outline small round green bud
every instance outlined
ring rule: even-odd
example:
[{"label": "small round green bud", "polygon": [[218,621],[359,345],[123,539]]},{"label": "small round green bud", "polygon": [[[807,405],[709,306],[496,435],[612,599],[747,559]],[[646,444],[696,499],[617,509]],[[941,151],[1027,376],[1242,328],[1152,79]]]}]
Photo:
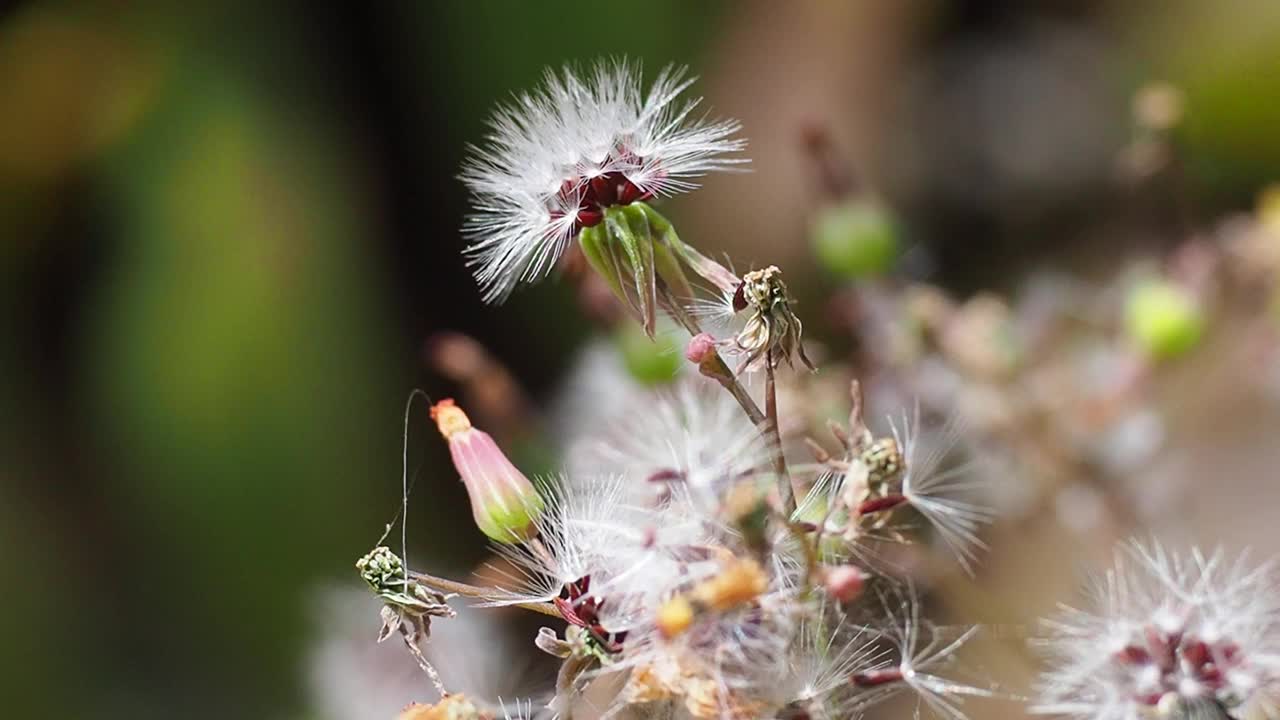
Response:
[{"label": "small round green bud", "polygon": [[652,340],[645,333],[641,327],[633,323],[622,323],[614,336],[614,343],[628,372],[635,380],[643,385],[657,385],[669,383],[675,379],[683,363],[682,350],[675,343],[670,333],[657,333]]},{"label": "small round green bud", "polygon": [[1195,347],[1203,335],[1205,324],[1202,308],[1194,296],[1186,289],[1164,279],[1154,279],[1141,282],[1131,289],[1127,301],[1125,320],[1128,335],[1142,350],[1155,359],[1166,360],[1178,357]]},{"label": "small round green bud", "polygon": [[896,259],[899,245],[897,224],[891,213],[879,204],[863,200],[827,207],[820,211],[813,225],[811,236],[814,250],[821,264],[828,270],[845,278],[858,279],[882,274],[890,270]]}]

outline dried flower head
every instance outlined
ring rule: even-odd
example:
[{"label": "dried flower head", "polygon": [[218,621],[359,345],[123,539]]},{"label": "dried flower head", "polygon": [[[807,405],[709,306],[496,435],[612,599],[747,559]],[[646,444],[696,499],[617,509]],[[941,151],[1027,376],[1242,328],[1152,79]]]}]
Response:
[{"label": "dried flower head", "polygon": [[1220,550],[1206,555],[1197,550],[1185,555],[1172,554],[1159,545],[1132,542],[1117,552],[1115,566],[1092,583],[1093,607],[1086,609],[1065,607],[1058,618],[1046,622],[1048,636],[1041,641],[1051,663],[1040,682],[1037,712],[1088,720],[1176,719],[1275,717],[1280,680],[1280,598],[1271,564],[1252,566],[1246,554],[1233,561]]},{"label": "dried flower head", "polygon": [[542,87],[497,110],[490,121],[491,130],[483,147],[473,147],[460,176],[471,192],[474,211],[464,230],[471,242],[467,251],[487,301],[503,301],[519,283],[535,281],[546,275],[567,246],[583,228],[602,225],[608,208],[623,207],[647,198],[677,194],[697,187],[693,179],[710,171],[728,168],[742,160],[726,156],[744,148],[744,141],[730,137],[740,128],[735,121],[711,122],[691,117],[700,100],[678,100],[693,81],[684,69],[668,68],[660,72],[646,94],[642,90],[639,67],[623,61],[599,61],[583,74],[572,68],[547,72]]},{"label": "dried flower head", "polygon": [[768,361],[775,367],[785,360],[790,365],[797,356],[806,367],[812,370],[814,366],[805,354],[802,342],[802,324],[791,308],[787,289],[781,278],[781,271],[775,265],[746,273],[731,299],[734,311],[748,313],[745,325],[733,340],[734,349],[745,356],[742,365],[746,368],[758,366],[762,362]]},{"label": "dried flower head", "polygon": [[404,643],[419,665],[443,696],[445,691],[436,671],[422,652],[420,643],[430,636],[430,622],[433,617],[453,618],[456,612],[447,604],[448,596],[425,587],[409,578],[401,558],[385,546],[378,546],[357,561],[356,568],[367,584],[384,603],[381,613],[382,626],[377,638],[382,643],[398,630]]}]

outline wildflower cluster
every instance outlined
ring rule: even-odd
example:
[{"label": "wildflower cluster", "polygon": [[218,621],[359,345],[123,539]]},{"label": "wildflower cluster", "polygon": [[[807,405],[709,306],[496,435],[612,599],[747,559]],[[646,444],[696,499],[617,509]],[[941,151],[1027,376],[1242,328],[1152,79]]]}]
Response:
[{"label": "wildflower cluster", "polygon": [[[808,139],[830,193],[814,225],[816,253],[832,270],[856,279],[850,320],[861,351],[853,372],[828,363],[817,376],[794,299],[774,264],[738,274],[686,243],[655,206],[664,198],[695,189],[698,176],[741,164],[737,123],[694,117],[698,102],[678,99],[690,84],[683,71],[663,70],[646,92],[634,65],[604,61],[583,74],[571,69],[548,73],[542,87],[496,112],[486,144],[473,149],[462,174],[476,210],[467,223],[468,254],[485,300],[504,301],[518,285],[541,279],[563,260],[637,321],[632,337],[647,345],[665,326],[687,330],[687,376],[656,392],[594,385],[580,436],[553,443],[566,451],[563,474],[531,480],[503,450],[503,428],[528,412],[521,396],[504,405],[492,388],[514,389],[514,380],[476,344],[454,337],[436,347],[449,376],[464,380],[483,431],[453,399],[435,403],[430,411],[470,500],[476,527],[492,541],[493,569],[475,586],[412,570],[381,544],[356,565],[384,606],[382,640],[397,630],[440,694],[438,702],[405,707],[401,720],[644,718],[663,720],[844,720],[898,694],[913,698],[916,714],[964,720],[966,699],[997,696],[989,685],[960,682],[949,667],[978,629],[942,627],[923,617],[918,583],[923,552],[900,550],[935,538],[967,575],[975,576],[992,510],[968,448],[981,441],[1056,468],[1058,478],[1086,474],[1142,406],[1141,379],[1195,350],[1208,330],[1214,276],[1224,275],[1276,294],[1280,263],[1253,234],[1213,253],[1190,243],[1164,271],[1129,277],[1106,332],[1091,333],[1086,348],[1111,350],[1103,384],[1074,379],[1099,356],[1054,341],[1063,311],[1024,323],[1009,302],[988,294],[958,303],[936,288],[876,283],[897,254],[896,225],[882,202],[860,194],[819,134]],[[1213,554],[1180,558],[1154,546],[1132,545],[1098,587],[1098,609],[1064,611],[1043,642],[1051,659],[1033,711],[1091,720],[1242,718],[1269,711],[1280,687],[1280,608],[1269,571]],[[531,644],[559,664],[554,683],[515,707],[480,692],[450,692],[420,647],[432,617],[454,617],[446,600],[456,594],[483,608],[518,608],[550,618]],[[847,425],[830,423],[826,446],[810,437],[814,419],[829,412],[841,386],[851,387]],[[869,409],[888,398],[898,401],[883,428]],[[1150,458],[1154,444],[1128,438],[1132,456]],[[1268,280],[1240,272],[1270,257]],[[904,389],[922,398],[908,414],[900,411]],[[878,381],[867,399],[853,374]],[[796,463],[802,439],[817,462]],[[791,414],[779,412],[779,389],[793,401]],[[1143,142],[1165,142],[1162,129]]]},{"label": "wildflower cluster", "polygon": [[[548,74],[542,88],[497,111],[486,146],[475,149],[462,174],[477,208],[466,229],[479,284],[487,300],[503,301],[518,284],[545,276],[571,245],[652,337],[660,310],[693,336],[685,355],[704,375],[634,399],[572,448],[566,475],[533,483],[452,399],[434,404],[432,414],[470,498],[476,526],[493,541],[502,579],[476,586],[405,570],[391,551],[380,546],[358,566],[395,617],[418,618],[429,592],[462,594],[483,607],[521,607],[559,620],[539,633],[534,644],[561,664],[554,686],[518,716],[785,719],[845,719],[892,695],[908,692],[943,717],[958,718],[964,697],[989,693],[938,675],[974,631],[951,632],[924,621],[913,583],[875,563],[876,543],[915,540],[904,511],[928,521],[969,569],[987,513],[958,495],[965,490],[939,450],[922,441],[919,417],[876,436],[864,425],[856,385],[851,429],[838,432],[843,453],[825,458],[820,481],[807,469],[790,470],[780,428],[775,372],[784,366],[812,368],[789,292],[776,265],[737,275],[684,242],[650,202],[695,188],[694,177],[740,163],[736,123],[694,119],[696,103],[677,100],[689,83],[681,71],[666,70],[643,93],[636,67],[615,62],[596,64],[584,77],[571,70]],[[442,690],[440,702],[406,708],[404,718],[485,719],[512,715],[495,704]],[[738,373],[765,374],[763,404]],[[718,337],[699,326],[709,315],[721,322]],[[735,372],[721,355],[737,358]]]}]

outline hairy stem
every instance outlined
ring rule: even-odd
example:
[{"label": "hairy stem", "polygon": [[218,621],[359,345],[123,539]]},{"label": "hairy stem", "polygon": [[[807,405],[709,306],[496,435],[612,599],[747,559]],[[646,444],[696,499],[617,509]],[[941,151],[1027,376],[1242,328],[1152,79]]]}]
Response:
[{"label": "hairy stem", "polygon": [[[411,570],[409,576],[411,580],[443,593],[449,593],[471,598],[491,598],[494,594],[492,590]],[[512,606],[558,618],[562,618],[560,612],[552,605],[548,603],[525,602],[512,604]]]}]

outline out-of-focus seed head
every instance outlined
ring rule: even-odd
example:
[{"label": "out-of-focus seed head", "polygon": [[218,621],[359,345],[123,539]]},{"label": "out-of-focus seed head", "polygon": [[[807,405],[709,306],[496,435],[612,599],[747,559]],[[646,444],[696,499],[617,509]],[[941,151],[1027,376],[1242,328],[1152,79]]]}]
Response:
[{"label": "out-of-focus seed head", "polygon": [[1157,545],[1130,544],[1117,554],[1116,565],[1093,584],[1094,604],[1087,609],[1066,608],[1059,617],[1046,622],[1047,635],[1040,643],[1051,661],[1039,684],[1040,700],[1034,711],[1087,720],[1126,720],[1130,718],[1225,718],[1268,717],[1280,694],[1280,601],[1270,565],[1252,566],[1244,556],[1232,561],[1224,553],[1176,555]]},{"label": "out-of-focus seed head", "polygon": [[682,366],[679,347],[672,335],[659,332],[651,339],[635,323],[623,323],[614,334],[614,341],[623,361],[624,366],[632,378],[644,386],[659,386],[671,383],[678,375]]}]

